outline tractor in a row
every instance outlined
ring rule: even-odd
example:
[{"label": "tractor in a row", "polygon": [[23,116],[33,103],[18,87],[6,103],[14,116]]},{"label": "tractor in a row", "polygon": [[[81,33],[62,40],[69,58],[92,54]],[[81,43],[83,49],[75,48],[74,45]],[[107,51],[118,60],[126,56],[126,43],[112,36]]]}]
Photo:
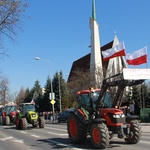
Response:
[{"label": "tractor in a row", "polygon": [[18,108],[18,113],[17,113],[15,121],[16,127],[18,129],[26,130],[31,123],[32,127],[37,128],[35,127],[44,128],[45,124],[45,121],[43,116],[40,116],[40,114],[36,112],[35,108],[35,104],[29,103],[22,103]]},{"label": "tractor in a row", "polygon": [[16,111],[16,106],[14,105],[6,105],[1,108],[0,123],[2,125],[7,125],[14,124],[15,123]]},{"label": "tractor in a row", "polygon": [[[108,146],[110,141],[113,137],[114,133],[115,135],[116,133],[118,138],[123,139],[129,144],[135,144],[139,142],[141,135],[141,128],[139,123],[138,116],[126,116],[122,110],[120,108],[124,91],[125,88],[128,87],[140,84],[144,82],[144,80],[124,80],[123,76],[122,74],[118,74],[111,77],[104,79],[102,85],[101,89],[96,89],[90,88],[92,89],[82,90],[77,92],[77,104],[78,104],[77,108],[72,109],[71,108],[69,117],[67,121],[67,127],[68,133],[70,140],[74,143],[83,143],[85,142],[88,135],[90,135],[92,143],[95,148],[99,148],[104,149]],[[116,87],[116,92],[113,99],[111,98],[111,94],[108,90],[113,87]]]}]

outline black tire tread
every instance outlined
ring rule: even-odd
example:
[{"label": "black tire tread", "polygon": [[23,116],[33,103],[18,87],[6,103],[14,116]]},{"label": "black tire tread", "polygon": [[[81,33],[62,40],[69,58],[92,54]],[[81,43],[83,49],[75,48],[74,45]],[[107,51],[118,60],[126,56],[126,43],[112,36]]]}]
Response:
[{"label": "black tire tread", "polygon": [[[95,148],[98,148],[103,149],[107,148],[107,147],[109,144],[109,134],[107,126],[103,123],[96,123],[92,125],[91,128],[90,132],[91,138],[92,143]],[[94,138],[93,140],[92,132],[94,128],[97,128],[99,131],[101,135],[99,136],[101,136],[101,140],[99,144],[95,143]]]},{"label": "black tire tread", "polygon": [[139,142],[140,141],[142,130],[141,132],[141,127],[137,120],[133,120],[135,121],[131,121],[130,125],[131,123],[131,133],[129,137],[128,135],[125,139],[125,141],[129,144],[135,144]]},{"label": "black tire tread", "polygon": [[[72,113],[68,118],[67,125],[68,134],[70,139],[71,139],[72,143],[77,143],[75,144],[84,143],[86,141],[87,133],[87,128],[79,119],[76,115]],[[77,125],[78,130],[77,135],[77,136],[73,138],[71,134],[70,133],[70,129],[69,128],[70,124],[69,126],[71,119],[74,119]]]}]

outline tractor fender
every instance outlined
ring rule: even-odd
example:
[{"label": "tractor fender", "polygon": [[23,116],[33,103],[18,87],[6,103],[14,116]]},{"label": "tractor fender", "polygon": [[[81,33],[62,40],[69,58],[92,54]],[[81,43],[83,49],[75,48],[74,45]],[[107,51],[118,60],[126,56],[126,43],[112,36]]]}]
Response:
[{"label": "tractor fender", "polygon": [[79,109],[73,108],[69,110],[70,115],[71,113],[77,116],[77,117],[83,124],[87,124],[87,122],[86,122],[83,112]]}]

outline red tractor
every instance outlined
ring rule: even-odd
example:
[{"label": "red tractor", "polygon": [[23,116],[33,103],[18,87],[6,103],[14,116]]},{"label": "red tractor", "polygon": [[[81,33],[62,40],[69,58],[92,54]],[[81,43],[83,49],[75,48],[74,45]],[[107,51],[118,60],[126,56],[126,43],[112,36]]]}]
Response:
[{"label": "red tractor", "polygon": [[[95,148],[101,148],[105,149],[108,145],[114,134],[117,134],[118,138],[124,139],[128,144],[135,144],[139,142],[141,135],[141,128],[138,120],[138,116],[133,116],[131,115],[130,117],[126,116],[120,108],[122,102],[122,98],[124,90],[126,86],[132,86],[140,84],[144,82],[144,80],[124,80],[122,74],[118,74],[103,80],[102,87],[101,89],[96,89],[82,90],[78,92],[77,93],[78,98],[77,99],[78,107],[70,110],[70,114],[67,121],[67,127],[68,133],[70,140],[74,143],[81,143],[85,142],[87,135],[90,135],[92,143]],[[111,87],[116,87],[117,91],[114,97],[112,101],[112,99],[109,91],[107,89]]]},{"label": "red tractor", "polygon": [[0,119],[0,123],[3,125],[10,125],[10,123],[14,123],[13,124],[15,123],[16,111],[16,106],[13,105],[9,106],[11,105],[7,105],[5,106],[4,106],[2,111],[1,114]]}]

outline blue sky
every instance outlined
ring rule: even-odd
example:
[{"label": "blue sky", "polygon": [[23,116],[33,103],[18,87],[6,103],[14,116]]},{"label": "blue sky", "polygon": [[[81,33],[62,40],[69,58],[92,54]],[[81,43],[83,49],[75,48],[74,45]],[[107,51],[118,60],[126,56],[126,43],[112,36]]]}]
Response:
[{"label": "blue sky", "polygon": [[[28,0],[29,6],[25,13],[26,16],[30,16],[31,19],[23,18],[23,31],[17,31],[17,35],[15,38],[16,43],[12,43],[9,39],[5,41],[5,46],[9,49],[8,52],[11,58],[5,58],[0,61],[0,68],[2,72],[1,75],[8,77],[10,84],[10,92],[19,92],[21,87],[28,88],[26,87],[32,88],[36,80],[39,80],[42,87],[45,86],[48,75],[53,76],[56,72],[62,70],[65,79],[68,79],[64,74],[69,74],[73,61],[91,52],[89,47],[90,43],[90,36],[91,32],[89,26],[89,19],[92,14],[92,0],[46,0],[42,1],[38,0]],[[126,0],[122,1],[118,0],[113,1],[111,0],[96,0],[96,16],[99,26],[100,40],[101,47],[102,46],[113,40],[115,31],[120,42],[124,41],[126,49],[126,53],[130,53],[146,46],[148,47],[148,56],[149,58],[150,38],[150,0]],[[50,63],[41,60],[37,61],[35,59],[37,56],[44,60],[49,60]],[[145,68],[146,65],[140,65],[139,68]]]}]

